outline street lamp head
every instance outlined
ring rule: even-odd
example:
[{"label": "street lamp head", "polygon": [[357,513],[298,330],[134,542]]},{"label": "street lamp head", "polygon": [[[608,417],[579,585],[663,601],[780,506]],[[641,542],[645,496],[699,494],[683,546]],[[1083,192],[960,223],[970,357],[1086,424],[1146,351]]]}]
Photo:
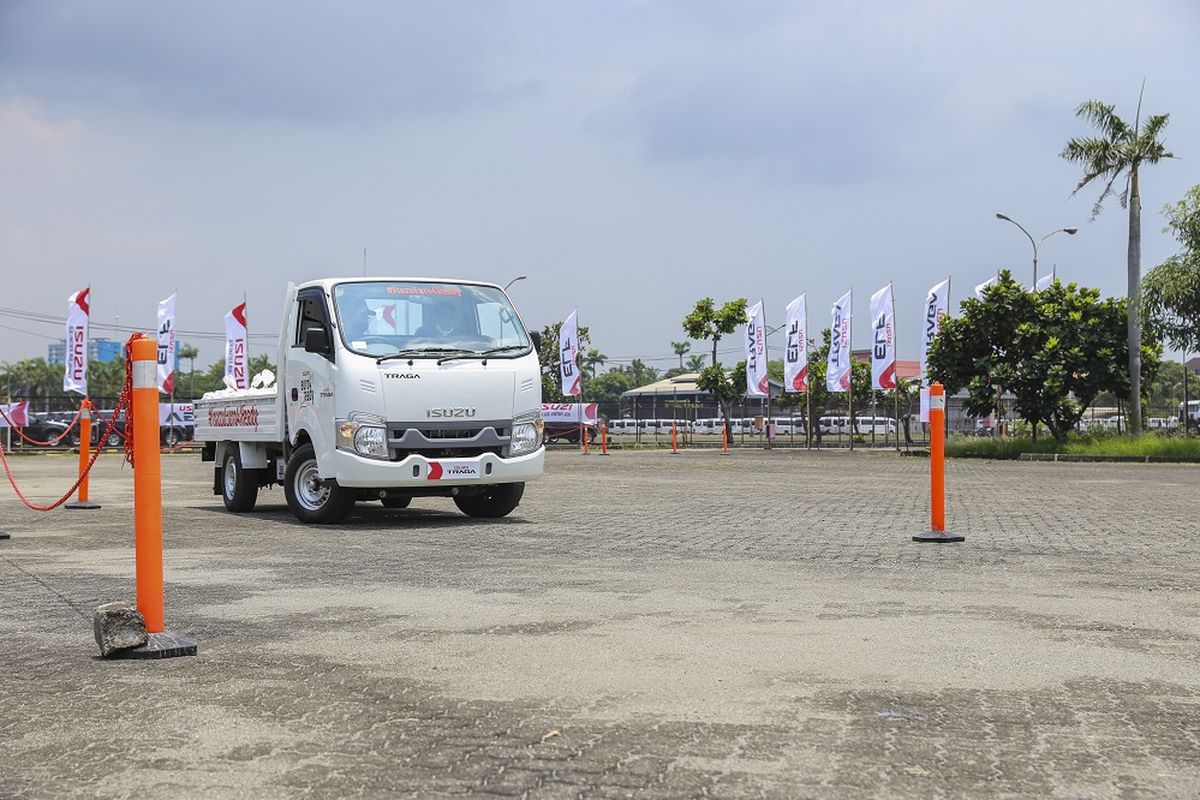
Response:
[{"label": "street lamp head", "polygon": [[1002,213],[996,212],[995,216],[999,219],[1009,221],[1013,221],[1009,217]]},{"label": "street lamp head", "polygon": [[510,286],[516,282],[526,279],[528,277],[525,275],[520,275],[510,280],[503,288],[505,292]]},{"label": "street lamp head", "polygon": [[1075,235],[1078,231],[1078,227],[1069,227],[1062,230],[1069,235]]}]

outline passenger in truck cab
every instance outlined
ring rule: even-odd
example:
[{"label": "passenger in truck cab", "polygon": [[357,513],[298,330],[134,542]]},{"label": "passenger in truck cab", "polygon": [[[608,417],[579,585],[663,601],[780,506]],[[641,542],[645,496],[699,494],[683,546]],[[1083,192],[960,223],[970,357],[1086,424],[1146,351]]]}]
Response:
[{"label": "passenger in truck cab", "polygon": [[439,300],[433,306],[429,316],[416,331],[416,336],[432,338],[442,338],[455,332],[457,315],[455,305],[447,300]]}]

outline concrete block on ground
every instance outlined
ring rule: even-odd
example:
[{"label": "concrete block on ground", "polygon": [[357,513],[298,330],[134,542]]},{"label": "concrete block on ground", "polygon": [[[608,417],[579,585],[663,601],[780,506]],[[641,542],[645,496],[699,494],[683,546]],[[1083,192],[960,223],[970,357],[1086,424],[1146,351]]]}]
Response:
[{"label": "concrete block on ground", "polygon": [[124,602],[113,602],[97,607],[94,614],[94,634],[102,656],[107,658],[123,650],[144,645],[148,641],[144,618],[135,605]]}]

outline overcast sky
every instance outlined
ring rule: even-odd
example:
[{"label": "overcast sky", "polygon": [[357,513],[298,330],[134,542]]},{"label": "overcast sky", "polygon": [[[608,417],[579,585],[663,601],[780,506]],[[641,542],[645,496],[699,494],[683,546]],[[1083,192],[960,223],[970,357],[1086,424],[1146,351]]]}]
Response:
[{"label": "overcast sky", "polygon": [[[1080,171],[1057,156],[1068,138],[1091,132],[1072,112],[1083,99],[1101,98],[1132,119],[1142,78],[1146,79],[1144,113],[1171,113],[1164,140],[1180,158],[1143,170],[1144,269],[1175,251],[1159,211],[1200,180],[1200,4],[1193,2],[756,2],[159,2],[0,0],[0,307],[63,316],[67,294],[91,284],[94,322],[153,327],[156,301],[178,289],[179,328],[219,334],[223,314],[246,294],[255,354],[271,347],[287,281],[361,274],[365,247],[369,274],[453,276],[504,282],[524,273],[510,294],[531,327],[562,319],[575,307],[598,347],[617,364],[638,357],[669,367],[681,320],[699,297],[765,299],[768,325],[778,325],[789,300],[807,291],[812,330],[828,324],[828,307],[849,287],[855,290],[854,341],[866,343],[868,295],[887,281],[895,281],[901,357],[916,357],[920,308],[928,286],[951,274],[954,304],[1001,266],[1030,281],[1032,248],[1020,231],[993,216],[1003,210],[1038,236],[1061,226],[1080,226],[1077,237],[1054,236],[1040,250],[1040,267],[1124,295],[1127,217],[1115,200],[1089,222],[1098,187],[1070,197]],[[62,328],[0,314],[0,361],[40,355]],[[222,355],[219,341],[186,336],[208,364]]]}]

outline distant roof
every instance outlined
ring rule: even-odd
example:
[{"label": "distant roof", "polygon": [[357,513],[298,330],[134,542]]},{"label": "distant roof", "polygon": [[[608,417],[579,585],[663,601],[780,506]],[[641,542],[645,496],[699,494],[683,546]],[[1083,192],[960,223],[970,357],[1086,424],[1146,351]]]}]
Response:
[{"label": "distant roof", "polygon": [[[711,396],[707,390],[699,389],[696,384],[700,373],[682,373],[650,384],[623,392],[622,397],[637,397],[658,395],[693,396]],[[783,391],[782,384],[771,379],[770,383],[773,395]]]},{"label": "distant roof", "polygon": [[708,394],[708,392],[697,387],[696,382],[699,377],[699,373],[683,373],[623,392],[623,397],[662,394]]}]

